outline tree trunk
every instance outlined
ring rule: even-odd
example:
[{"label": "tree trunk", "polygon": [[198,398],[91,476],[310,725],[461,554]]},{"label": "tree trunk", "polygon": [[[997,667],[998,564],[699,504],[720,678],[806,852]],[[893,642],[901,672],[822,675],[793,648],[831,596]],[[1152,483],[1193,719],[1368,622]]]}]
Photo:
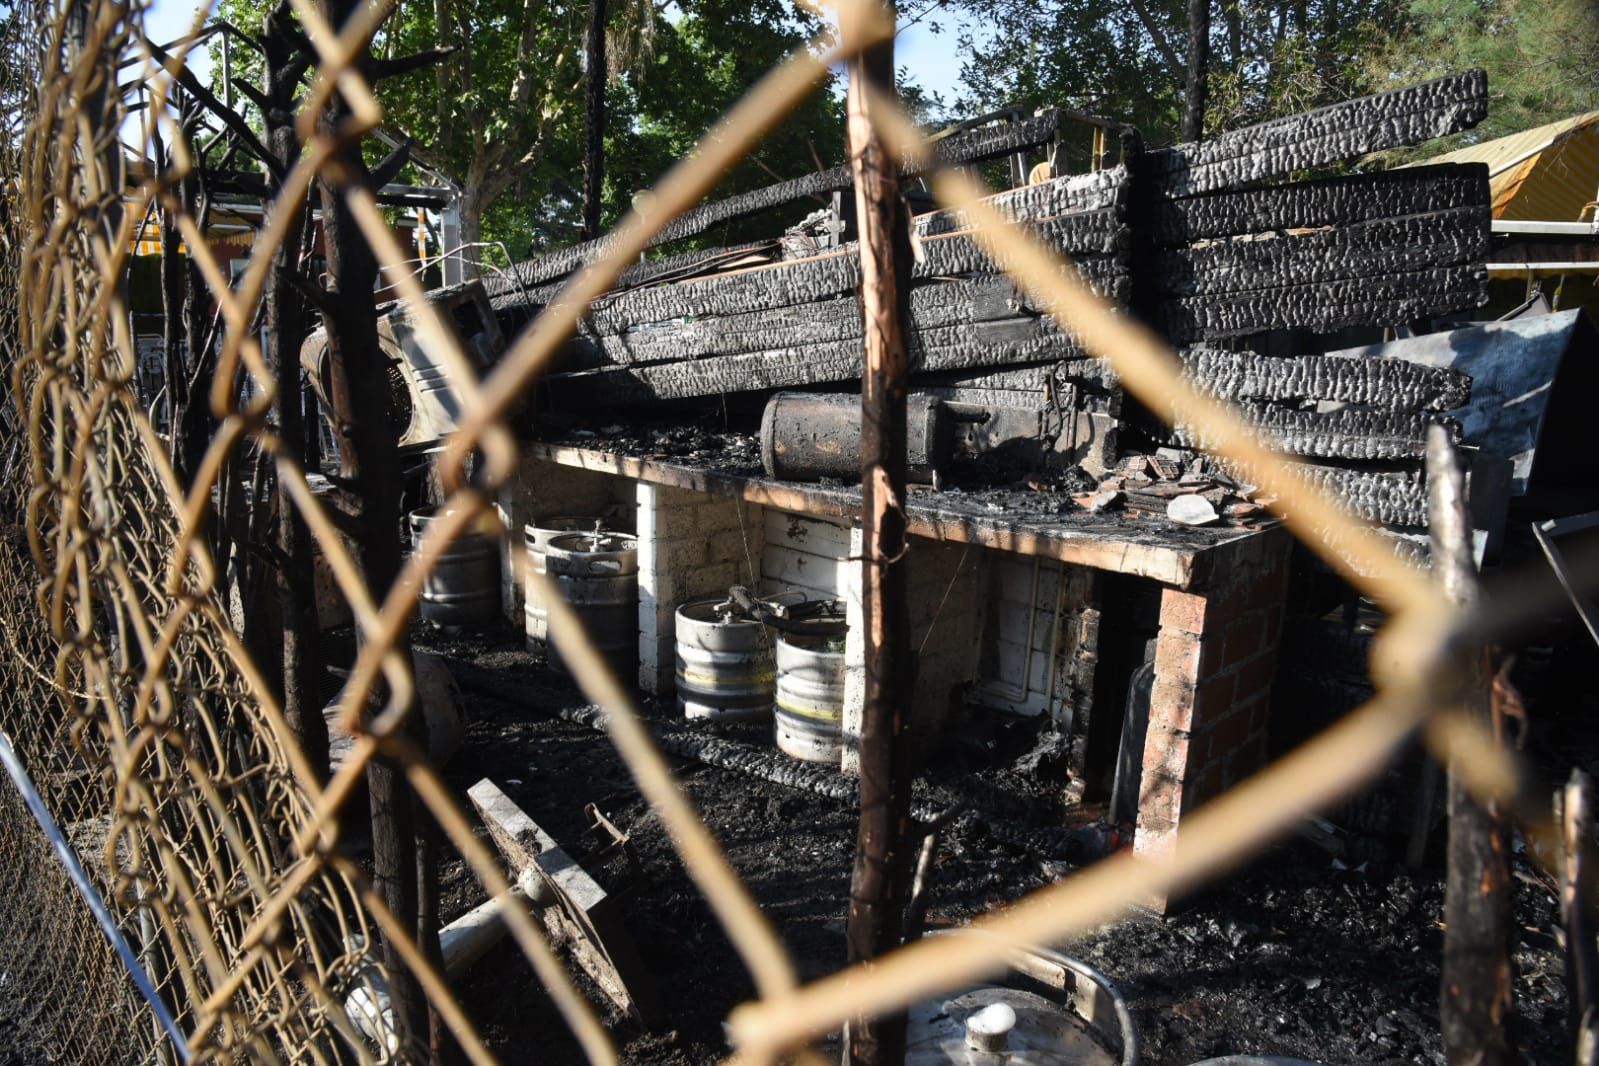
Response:
[{"label": "tree trunk", "polygon": [[584,179],[583,184],[583,240],[598,238],[601,232],[607,75],[606,44],[607,0],[588,0],[588,24],[586,38]]},{"label": "tree trunk", "polygon": [[[853,964],[881,956],[900,945],[911,869],[908,841],[911,773],[910,752],[905,740],[911,678],[905,566],[906,402],[909,363],[906,344],[911,260],[908,210],[900,194],[898,168],[871,124],[866,86],[894,98],[893,44],[891,39],[869,50],[851,63],[847,110],[859,234],[865,371],[862,404],[863,630],[866,672],[860,755],[860,815],[847,928],[849,959]],[[904,1061],[905,1015],[894,1016],[855,1019],[850,1026],[850,1062],[866,1066],[884,1066]]]},{"label": "tree trunk", "polygon": [[1211,0],[1188,0],[1189,31],[1186,61],[1187,80],[1181,140],[1185,142],[1198,142],[1203,138],[1205,113],[1208,96],[1209,43],[1211,20]]}]

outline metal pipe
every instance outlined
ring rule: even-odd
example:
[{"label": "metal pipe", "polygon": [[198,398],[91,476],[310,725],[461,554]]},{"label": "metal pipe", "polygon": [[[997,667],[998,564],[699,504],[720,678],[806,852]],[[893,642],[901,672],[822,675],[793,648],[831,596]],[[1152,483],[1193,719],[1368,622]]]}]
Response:
[{"label": "metal pipe", "polygon": [[0,760],[36,822],[45,834],[73,884],[123,964],[141,995],[145,999],[161,1028],[174,1046],[181,1062],[188,1063],[191,1057],[187,1041],[173,1016],[131,948],[72,847],[51,815],[17,755],[8,734],[0,730]]}]

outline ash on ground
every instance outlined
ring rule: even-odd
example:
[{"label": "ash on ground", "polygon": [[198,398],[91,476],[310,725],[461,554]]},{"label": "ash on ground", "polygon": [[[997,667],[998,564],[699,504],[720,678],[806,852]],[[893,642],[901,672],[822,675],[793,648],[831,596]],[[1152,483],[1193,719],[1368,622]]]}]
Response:
[{"label": "ash on ground", "polygon": [[[1270,850],[1164,919],[1141,915],[1059,947],[1101,968],[1129,999],[1150,1066],[1179,1066],[1224,1053],[1271,1053],[1335,1064],[1443,1063],[1437,1019],[1443,890],[1437,862],[1419,874],[1389,860],[1344,864],[1305,843],[1293,842]],[[660,824],[605,736],[560,715],[583,701],[511,632],[453,637],[422,627],[417,646],[446,655],[464,691],[465,742],[445,773],[458,792],[488,776],[563,843],[576,840],[585,827],[583,805],[592,801],[631,837],[646,876],[625,894],[627,920],[645,964],[658,977],[670,1023],[650,1034],[600,1006],[627,1063],[679,1065],[718,1062],[729,1052],[720,1023],[755,990],[707,903],[689,879]],[[844,922],[856,828],[854,804],[692,762],[679,762],[678,779],[775,927],[806,981],[834,971],[845,963]],[[517,948],[507,942],[474,967],[459,991],[461,1001],[503,1061],[523,1061],[535,1046],[541,1062],[578,1063],[584,1059]],[[1549,884],[1518,858],[1515,907],[1522,940],[1516,954],[1516,1036],[1527,1062],[1564,1062],[1564,992],[1557,909]],[[957,824],[938,848],[929,924],[958,924],[1066,875],[1070,866]],[[993,756],[985,775],[993,794],[1011,796],[1017,818],[1048,813],[1058,800],[1058,765],[1047,733],[1008,735],[1002,729],[978,744]],[[442,869],[446,921],[482,901],[482,889],[454,857]],[[644,702],[645,713],[662,722],[675,717],[675,709]],[[607,1001],[579,976],[592,1003]]]}]

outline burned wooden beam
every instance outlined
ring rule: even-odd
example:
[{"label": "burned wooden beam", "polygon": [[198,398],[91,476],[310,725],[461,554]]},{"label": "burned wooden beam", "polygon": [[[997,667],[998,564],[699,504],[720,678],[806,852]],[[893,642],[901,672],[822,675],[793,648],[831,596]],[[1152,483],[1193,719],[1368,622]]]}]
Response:
[{"label": "burned wooden beam", "polygon": [[1489,250],[1491,214],[1486,204],[1410,216],[1378,219],[1309,233],[1217,242],[1163,252],[1155,260],[1161,291],[1167,295],[1190,296],[1280,288],[1282,278],[1292,278],[1298,288],[1309,284],[1420,271],[1440,267],[1482,262]]},{"label": "burned wooden beam", "polygon": [[[545,383],[558,404],[641,402],[810,385],[858,379],[863,371],[861,339],[857,339],[674,362],[549,375]],[[1006,365],[1082,357],[1082,351],[1047,319],[1026,319],[1002,324],[1009,334],[984,332],[984,323],[924,330],[910,340],[913,368],[920,372]]]},{"label": "burned wooden beam", "polygon": [[1315,488],[1335,497],[1352,513],[1364,520],[1390,526],[1421,528],[1427,525],[1426,479],[1421,470],[1371,470],[1300,463],[1293,467],[1294,473]]},{"label": "burned wooden beam", "polygon": [[[1247,403],[1239,405],[1239,411],[1266,440],[1292,455],[1356,460],[1417,459],[1425,457],[1427,427],[1433,424],[1443,424],[1453,440],[1460,441],[1460,426],[1455,420],[1409,412],[1346,408],[1329,412],[1308,411],[1268,404]],[[1178,423],[1170,438],[1185,447],[1208,448],[1215,443],[1186,424]]]},{"label": "burned wooden beam", "polygon": [[645,967],[626,928],[620,900],[606,892],[576,860],[487,777],[468,789],[468,796],[501,853],[513,870],[512,882],[518,882],[527,871],[533,871],[538,885],[530,894],[535,898],[547,891],[549,903],[535,912],[555,940],[562,942],[609,999],[648,1026],[662,1019],[664,1010],[654,978]]},{"label": "burned wooden beam", "polygon": [[[1520,938],[1511,907],[1510,836],[1497,798],[1477,798],[1467,786],[1462,757],[1458,753],[1448,761],[1449,834],[1444,907],[1444,939],[1440,975],[1440,1028],[1448,1062],[1500,1066],[1520,1061],[1512,1040],[1514,973],[1512,950]],[[1445,600],[1457,611],[1469,611],[1480,601],[1465,476],[1453,447],[1441,433],[1434,433],[1429,441],[1428,473],[1431,483],[1430,530],[1433,562]],[[1481,639],[1456,644],[1445,674],[1453,689],[1439,694],[1455,712],[1468,716],[1486,733],[1491,727],[1494,746],[1503,746],[1502,723],[1494,723],[1491,703],[1492,651]]]},{"label": "burned wooden beam", "polygon": [[1399,360],[1350,358],[1335,355],[1274,358],[1255,354],[1196,349],[1182,353],[1186,376],[1223,400],[1332,400],[1391,410],[1446,410],[1461,406],[1470,396],[1470,378],[1457,371],[1419,365]]},{"label": "burned wooden beam", "polygon": [[[1123,165],[1088,174],[1066,176],[997,193],[985,200],[986,204],[1011,221],[1037,221],[1077,212],[1110,211],[1120,218],[1126,211],[1130,190],[1130,177]],[[929,237],[974,228],[965,210],[943,209],[918,216],[914,221],[918,236]]]},{"label": "burned wooden beam", "polygon": [[[568,345],[566,369],[656,363],[835,342],[859,337],[861,325],[858,303],[850,296],[840,296],[800,305],[724,316],[700,316],[666,324],[652,324],[613,334],[576,336]],[[911,290],[912,322],[921,330],[1018,316],[1027,301],[1004,275],[988,275],[967,279],[927,281]]]},{"label": "burned wooden beam", "polygon": [[1290,229],[1335,226],[1469,207],[1489,208],[1491,201],[1485,164],[1436,164],[1194,197],[1161,201],[1148,219],[1154,242],[1169,247],[1201,240]]},{"label": "burned wooden beam", "polygon": [[[596,334],[617,333],[635,325],[692,316],[729,315],[803,304],[853,292],[860,281],[858,251],[851,245],[836,253],[616,294],[594,302],[583,329]],[[1084,272],[1094,279],[1125,271],[1127,228],[1108,210],[1051,219],[1034,227],[1039,236],[1077,259]],[[996,273],[999,268],[970,234],[952,234],[921,241],[922,259],[914,265],[913,277],[924,278],[977,273]]]},{"label": "burned wooden beam", "polygon": [[1244,335],[1279,328],[1293,328],[1325,332],[1352,325],[1393,325],[1481,306],[1488,300],[1488,271],[1479,263],[1283,286],[1246,292],[1211,294],[1163,300],[1157,307],[1157,326],[1173,343],[1183,344],[1202,339]]},{"label": "burned wooden beam", "polygon": [[1199,144],[1183,144],[1145,154],[1139,162],[1160,197],[1188,196],[1285,176],[1294,172],[1358,158],[1369,153],[1413,145],[1476,126],[1487,114],[1487,78],[1482,70],[1471,70],[1396,90],[1347,101],[1226,133]]},{"label": "burned wooden beam", "polygon": [[[798,199],[851,188],[850,167],[843,165],[707,204],[678,216],[651,239],[648,246],[655,247],[700,234],[720,223],[766,211]],[[958,165],[991,159],[1049,142],[1059,129],[1060,115],[1052,110],[1008,125],[989,127],[952,136],[934,144],[933,154],[935,165]],[[523,284],[533,285],[562,277],[598,258],[610,244],[609,236],[567,247],[512,268]],[[920,173],[920,168],[906,168],[906,174]]]}]

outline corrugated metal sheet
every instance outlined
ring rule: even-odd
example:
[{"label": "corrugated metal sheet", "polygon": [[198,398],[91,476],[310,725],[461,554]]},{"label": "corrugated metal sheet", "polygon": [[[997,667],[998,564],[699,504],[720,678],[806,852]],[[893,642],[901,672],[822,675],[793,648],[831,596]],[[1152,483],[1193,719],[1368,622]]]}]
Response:
[{"label": "corrugated metal sheet", "polygon": [[1494,218],[1502,219],[1576,221],[1584,205],[1599,196],[1599,109],[1515,134],[1468,147],[1425,161],[1429,163],[1485,163],[1489,166]]}]

